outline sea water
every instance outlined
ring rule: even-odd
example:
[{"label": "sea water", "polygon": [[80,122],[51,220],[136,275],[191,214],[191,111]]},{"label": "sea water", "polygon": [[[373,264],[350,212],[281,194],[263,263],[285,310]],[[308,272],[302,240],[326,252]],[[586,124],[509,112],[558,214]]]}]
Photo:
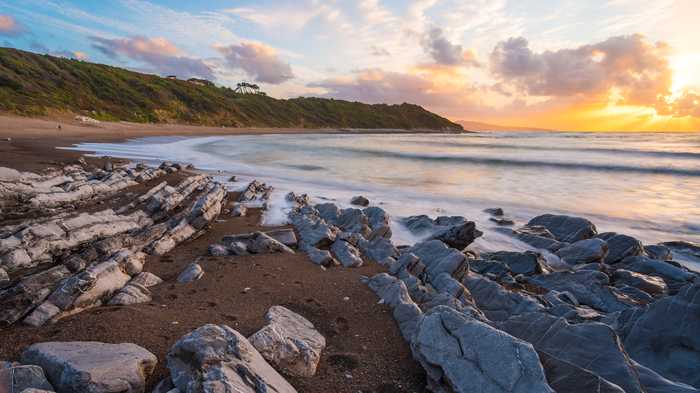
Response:
[{"label": "sea water", "polygon": [[700,242],[700,133],[625,133],[489,132],[469,134],[304,134],[145,138],[119,143],[82,143],[73,149],[149,162],[166,160],[191,163],[199,169],[213,171],[223,182],[234,173],[242,182],[228,185],[233,189],[244,187],[245,181],[256,178],[273,185],[272,207],[265,217],[267,224],[280,224],[285,218],[284,195],[289,191],[308,194],[315,202],[332,201],[347,207],[353,195],[364,195],[374,204],[386,209],[395,219],[392,225],[397,243],[412,243],[419,240],[400,225],[399,218],[417,214],[440,215],[460,215],[474,221],[485,234],[474,246],[480,250],[524,249],[528,247],[501,234],[484,209],[500,206],[519,225],[542,213],[567,214],[586,217],[595,223],[599,232],[615,231],[636,237],[648,244],[676,240]]}]

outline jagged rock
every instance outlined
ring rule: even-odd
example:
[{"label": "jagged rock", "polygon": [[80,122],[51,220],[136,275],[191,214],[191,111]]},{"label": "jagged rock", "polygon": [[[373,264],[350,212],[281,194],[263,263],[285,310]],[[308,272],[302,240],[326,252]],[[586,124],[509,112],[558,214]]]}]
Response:
[{"label": "jagged rock", "polygon": [[548,380],[550,386],[558,393],[577,393],[584,392],[607,393],[626,393],[623,389],[618,386],[583,368],[559,359],[544,352],[538,350],[538,354]]},{"label": "jagged rock", "polygon": [[515,221],[511,219],[507,218],[499,217],[490,217],[489,219],[490,221],[502,226],[510,226],[515,225]]},{"label": "jagged rock", "polygon": [[527,283],[549,290],[555,290],[561,292],[567,291],[574,295],[579,302],[604,312],[610,312],[621,311],[633,306],[635,304],[618,292],[616,288],[610,287],[609,277],[605,274],[601,272],[588,270],[554,272],[544,275],[531,276],[526,278]]},{"label": "jagged rock", "polygon": [[587,370],[620,387],[627,393],[640,393],[644,392],[637,375],[637,371],[622,347],[619,338],[609,326],[596,322],[591,322],[576,324],[571,324],[564,319],[553,316],[543,312],[533,312],[520,314],[498,323],[497,327],[512,335],[530,343],[539,351],[544,352],[558,359]]},{"label": "jagged rock", "polygon": [[269,195],[270,195],[272,191],[272,187],[268,186],[267,185],[256,180],[253,180],[247,187],[239,196],[238,201],[248,203],[261,203],[269,199]]},{"label": "jagged rock", "polygon": [[490,319],[495,321],[504,320],[514,315],[543,310],[544,306],[535,298],[524,292],[509,291],[497,283],[489,279],[478,274],[468,274],[462,279],[462,283],[469,291],[474,301],[480,310]]},{"label": "jagged rock", "polygon": [[360,195],[361,196],[356,196],[351,199],[351,204],[365,207],[369,205],[370,201],[365,197]]},{"label": "jagged rock", "polygon": [[467,221],[467,222],[449,227],[432,235],[431,239],[439,240],[451,247],[461,250],[465,248],[477,238],[481,236],[483,233],[477,230],[475,223],[471,221]]},{"label": "jagged rock", "polygon": [[624,341],[625,348],[633,359],[672,380],[682,382],[700,389],[700,337],[698,333],[700,329],[700,282],[696,282],[683,287],[677,295],[662,298],[651,304],[646,312],[642,314],[634,321]]},{"label": "jagged rock", "polygon": [[609,232],[600,234],[596,237],[606,241],[608,248],[608,253],[604,260],[604,263],[609,264],[613,264],[618,262],[629,256],[636,256],[644,254],[644,248],[641,242],[633,237],[622,234],[612,233]]},{"label": "jagged rock", "polygon": [[300,241],[306,246],[323,248],[329,246],[335,241],[338,229],[328,224],[323,220],[316,216],[299,213],[290,215],[291,221],[299,234]]},{"label": "jagged rock", "polygon": [[347,267],[357,267],[362,266],[363,262],[360,256],[360,252],[353,245],[348,242],[339,239],[335,241],[332,245],[330,249],[331,252],[335,258],[342,266]]},{"label": "jagged rock", "polygon": [[297,238],[294,232],[294,230],[290,229],[278,229],[276,230],[266,231],[265,234],[267,235],[288,247],[296,247],[298,243]]},{"label": "jagged rock", "polygon": [[235,203],[232,208],[231,211],[231,215],[234,217],[243,217],[247,215],[247,207],[241,203]]},{"label": "jagged rock", "polygon": [[200,265],[193,262],[188,265],[180,274],[177,279],[178,282],[183,283],[188,283],[196,281],[200,279],[204,275],[204,271]]},{"label": "jagged rock", "polygon": [[37,273],[24,278],[17,284],[0,292],[0,326],[14,323],[22,318],[30,312],[47,298],[60,281],[70,276],[71,272],[65,266],[56,266],[41,272]]},{"label": "jagged rock", "polygon": [[693,280],[696,276],[692,273],[684,269],[674,265],[669,262],[665,261],[654,260],[644,256],[635,256],[633,257],[627,257],[619,264],[621,268],[648,275],[660,277],[666,281],[669,286],[676,284],[681,284]]},{"label": "jagged rock", "polygon": [[447,273],[450,275],[454,275],[459,272],[468,270],[468,263],[464,254],[453,248],[448,247],[446,244],[439,240],[430,240],[416,244],[406,251],[415,255],[426,268],[426,272],[430,280],[442,273]]},{"label": "jagged rock", "polygon": [[567,245],[567,243],[560,242],[554,239],[554,236],[545,228],[541,226],[525,226],[514,230],[507,228],[497,228],[496,230],[507,235],[512,236],[521,241],[535,248],[547,250],[551,252],[555,252],[559,249]]},{"label": "jagged rock", "polygon": [[117,294],[112,297],[108,303],[110,305],[129,305],[134,304],[147,303],[152,300],[150,291],[146,287],[139,284],[130,282],[130,283],[121,289]]},{"label": "jagged rock", "polygon": [[670,249],[672,253],[673,257],[672,259],[677,260],[685,259],[693,262],[700,263],[700,244],[693,243],[684,241],[673,241],[669,242],[665,242],[660,244],[660,246],[664,246]]},{"label": "jagged rock", "polygon": [[596,238],[577,241],[569,245],[559,249],[555,254],[561,258],[561,260],[570,265],[575,265],[593,263],[599,263],[603,261],[608,253],[608,245],[603,239]]},{"label": "jagged rock", "polygon": [[370,241],[363,241],[359,242],[359,249],[365,257],[371,261],[378,263],[383,263],[389,258],[397,258],[399,255],[397,248],[393,245],[391,241],[383,237],[378,237]]},{"label": "jagged rock", "polygon": [[493,216],[503,216],[504,214],[504,210],[501,208],[488,208],[483,211]]},{"label": "jagged rock", "polygon": [[345,232],[354,233],[358,233],[367,238],[370,235],[371,231],[368,218],[361,209],[349,208],[341,210],[340,214],[334,224],[335,225]]},{"label": "jagged rock", "polygon": [[176,342],[167,355],[167,365],[174,385],[181,393],[214,392],[229,392],[252,393],[270,392],[281,393],[296,393],[295,389],[269,365],[244,336],[227,326],[207,324],[186,335]]},{"label": "jagged rock", "polygon": [[303,317],[281,306],[272,306],[264,316],[268,324],[248,338],[250,342],[266,360],[287,374],[305,377],[314,376],[322,351],[326,345],[325,338],[315,329],[313,324]]},{"label": "jagged rock", "polygon": [[644,251],[650,258],[658,260],[666,261],[672,259],[672,254],[671,250],[667,247],[662,245],[648,245],[644,247]]},{"label": "jagged rock", "polygon": [[143,348],[132,343],[114,344],[109,344],[97,342],[45,342],[32,345],[22,353],[22,363],[38,365],[45,371],[48,378],[51,383],[59,393],[76,392],[111,393],[131,392],[138,393],[145,391],[145,380],[153,371],[157,362],[156,356]]},{"label": "jagged rock", "polygon": [[15,392],[26,392],[32,390],[36,390],[53,392],[53,388],[46,378],[45,374],[41,367],[33,365],[12,365],[4,369],[0,367],[0,390],[10,393]]},{"label": "jagged rock", "polygon": [[208,253],[209,255],[218,257],[225,256],[229,255],[229,250],[224,246],[220,244],[213,244],[208,247]]},{"label": "jagged rock", "polygon": [[528,275],[545,273],[549,272],[546,261],[540,253],[530,251],[522,252],[499,251],[501,252],[485,253],[480,256],[485,260],[502,262],[508,270],[515,275],[520,274]]},{"label": "jagged rock", "polygon": [[23,323],[29,326],[38,327],[44,325],[46,322],[51,320],[60,314],[62,310],[52,303],[46,300],[33,310],[23,321]]},{"label": "jagged rock", "polygon": [[322,266],[329,266],[337,263],[329,251],[324,250],[320,250],[314,247],[309,247],[306,251],[310,259],[314,264]]},{"label": "jagged rock", "polygon": [[619,269],[614,272],[612,277],[616,286],[626,285],[643,291],[651,295],[661,295],[667,293],[668,287],[664,281],[660,278],[646,275],[622,269]]},{"label": "jagged rock", "polygon": [[372,289],[382,301],[393,309],[393,314],[394,318],[398,324],[403,337],[409,342],[415,333],[416,325],[423,313],[410,297],[408,290],[404,282],[385,273],[380,273],[370,278],[367,283],[370,289]]},{"label": "jagged rock", "polygon": [[141,272],[132,279],[129,283],[137,284],[141,285],[147,288],[157,285],[163,282],[161,278],[154,274],[149,272]]},{"label": "jagged rock", "polygon": [[584,218],[562,215],[544,214],[531,219],[526,226],[543,226],[554,235],[555,239],[562,242],[572,243],[581,240],[589,239],[595,236],[597,232],[595,225],[588,220]]},{"label": "jagged rock", "polygon": [[331,203],[322,203],[314,206],[320,218],[324,220],[325,222],[333,225],[337,222],[338,218],[341,214],[340,209],[335,204]]},{"label": "jagged rock", "polygon": [[264,233],[262,232],[254,232],[247,242],[247,251],[253,254],[285,253],[294,254],[294,251],[285,245]]},{"label": "jagged rock", "polygon": [[389,239],[392,237],[392,231],[390,227],[390,219],[388,214],[382,209],[378,207],[369,207],[362,210],[368,218],[368,221],[371,231],[370,235],[368,236],[368,240],[373,240],[379,237],[383,237]]},{"label": "jagged rock", "polygon": [[466,315],[444,306],[438,306],[426,313],[417,324],[416,331],[411,345],[414,355],[425,368],[434,391],[450,391],[467,393],[478,392],[554,392],[548,385],[537,354],[531,345]]}]

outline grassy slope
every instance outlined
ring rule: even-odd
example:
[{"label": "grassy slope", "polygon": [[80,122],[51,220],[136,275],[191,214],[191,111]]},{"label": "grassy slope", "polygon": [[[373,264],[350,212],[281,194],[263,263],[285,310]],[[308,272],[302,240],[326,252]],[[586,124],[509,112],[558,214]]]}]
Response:
[{"label": "grassy slope", "polygon": [[461,126],[415,105],[369,105],[357,102],[317,98],[299,98],[283,100],[260,95],[240,95],[225,87],[201,86],[184,81],[168,79],[109,66],[43,55],[7,48],[0,48],[0,110],[27,116],[45,115],[57,111],[83,114],[102,120],[118,120],[159,123],[164,122],[219,126],[256,127],[307,127],[434,129],[462,130]]}]

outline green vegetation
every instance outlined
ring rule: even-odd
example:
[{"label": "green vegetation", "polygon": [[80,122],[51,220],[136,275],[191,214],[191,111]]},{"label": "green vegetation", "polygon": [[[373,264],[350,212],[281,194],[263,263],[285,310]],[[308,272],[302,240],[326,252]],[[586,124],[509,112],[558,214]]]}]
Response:
[{"label": "green vegetation", "polygon": [[251,127],[360,128],[374,129],[379,128],[454,130],[462,130],[461,126],[415,105],[410,104],[392,105],[372,105],[333,99],[313,98],[275,99],[264,95],[238,94],[229,88],[138,73],[115,67],[33,53],[7,48],[0,48],[0,111],[29,116],[37,116],[60,112],[83,114],[100,120],[163,123],[176,123],[218,126]]}]

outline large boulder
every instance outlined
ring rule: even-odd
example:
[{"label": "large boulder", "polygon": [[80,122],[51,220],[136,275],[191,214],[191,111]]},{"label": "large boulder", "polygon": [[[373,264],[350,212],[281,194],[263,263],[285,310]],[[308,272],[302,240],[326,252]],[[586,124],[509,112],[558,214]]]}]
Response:
[{"label": "large boulder", "polygon": [[547,273],[549,270],[547,266],[546,261],[541,253],[530,251],[522,252],[500,251],[499,252],[487,253],[482,254],[481,258],[488,261],[493,261],[502,262],[508,270],[514,275],[521,274],[527,275]]},{"label": "large boulder", "polygon": [[476,238],[481,237],[483,233],[476,229],[475,223],[471,221],[468,221],[461,224],[451,226],[436,233],[431,236],[431,239],[439,240],[451,247],[461,250],[465,248],[473,242]]},{"label": "large boulder", "polygon": [[227,326],[207,324],[180,338],[173,346],[167,355],[167,364],[174,386],[182,393],[219,392],[258,393],[264,392],[287,393],[296,393],[295,389],[279,374],[270,366],[244,336]]},{"label": "large boulder", "polygon": [[612,233],[609,232],[600,234],[596,237],[606,241],[608,248],[608,253],[604,260],[604,263],[609,264],[614,264],[630,256],[644,255],[644,247],[640,241],[633,237],[622,234]]},{"label": "large boulder", "polygon": [[655,260],[644,256],[635,256],[625,258],[620,264],[622,268],[636,272],[648,275],[660,277],[670,285],[674,285],[683,284],[696,278],[698,276],[690,272],[683,268],[666,261]]},{"label": "large boulder", "polygon": [[562,248],[557,251],[556,254],[561,260],[570,265],[578,265],[592,263],[599,263],[603,261],[608,253],[608,246],[606,241],[596,238],[578,241]]},{"label": "large boulder", "polygon": [[495,321],[500,320],[505,320],[511,316],[523,313],[543,310],[544,306],[534,297],[524,292],[507,290],[496,282],[478,274],[468,274],[462,279],[462,283],[469,291],[479,309],[483,311],[488,318]]},{"label": "large boulder", "polygon": [[562,215],[544,214],[531,219],[526,226],[541,226],[545,228],[554,235],[555,239],[562,242],[572,243],[581,240],[589,239],[593,237],[597,234],[597,230],[594,224],[588,220],[584,218]]},{"label": "large boulder", "polygon": [[99,393],[139,393],[145,391],[146,379],[153,371],[157,362],[156,356],[142,347],[131,343],[115,344],[110,344],[98,342],[45,342],[32,345],[22,353],[22,363],[37,365],[43,368],[49,380],[58,393],[80,393],[84,392]]},{"label": "large boulder", "polygon": [[350,201],[352,205],[362,206],[365,207],[369,205],[370,201],[365,197],[361,195],[357,195],[359,196],[354,196]]},{"label": "large boulder", "polygon": [[626,285],[640,290],[652,295],[661,295],[668,292],[668,287],[664,281],[660,278],[638,273],[623,269],[619,269],[614,272],[612,277],[616,286]]},{"label": "large boulder", "polygon": [[452,275],[463,270],[468,270],[468,263],[464,254],[457,250],[448,246],[440,240],[429,240],[416,244],[405,252],[414,254],[426,268],[426,272],[430,280],[442,273],[446,273]]},{"label": "large boulder", "polygon": [[677,295],[664,297],[651,304],[646,312],[634,320],[624,341],[625,347],[630,356],[640,363],[652,369],[669,379],[685,383],[700,389],[700,320],[700,281],[684,286]]},{"label": "large boulder", "polygon": [[452,391],[456,393],[491,392],[528,393],[545,393],[554,392],[548,384],[537,354],[531,345],[495,328],[448,307],[438,306],[426,313],[417,324],[416,331],[411,345],[414,355],[426,370],[429,381],[434,391]]},{"label": "large boulder", "polygon": [[359,249],[365,257],[371,261],[384,264],[388,259],[386,258],[397,258],[399,254],[397,249],[388,238],[380,237],[376,237],[375,239],[368,241],[361,241],[359,244]]},{"label": "large boulder", "polygon": [[266,360],[287,374],[305,377],[314,376],[322,351],[326,345],[325,338],[315,329],[313,324],[303,317],[282,306],[272,306],[264,316],[268,324],[248,338],[250,342]]}]

